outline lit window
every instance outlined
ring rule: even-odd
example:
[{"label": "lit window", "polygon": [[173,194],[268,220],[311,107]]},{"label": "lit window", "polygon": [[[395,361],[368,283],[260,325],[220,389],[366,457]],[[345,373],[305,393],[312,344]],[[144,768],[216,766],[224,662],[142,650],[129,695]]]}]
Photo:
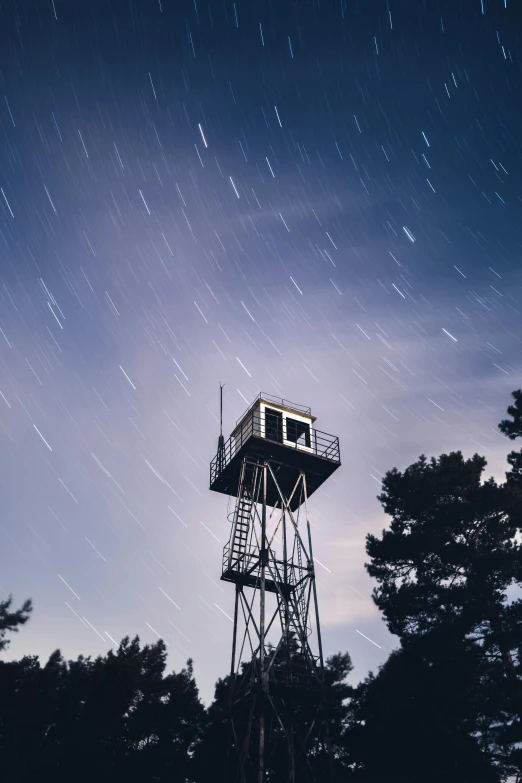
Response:
[{"label": "lit window", "polygon": [[286,419],[286,440],[301,446],[309,448],[311,443],[310,438],[310,427],[309,423],[291,418],[287,416]]},{"label": "lit window", "polygon": [[281,412],[267,407],[265,409],[265,437],[270,440],[278,442],[282,442],[283,438],[283,417]]}]

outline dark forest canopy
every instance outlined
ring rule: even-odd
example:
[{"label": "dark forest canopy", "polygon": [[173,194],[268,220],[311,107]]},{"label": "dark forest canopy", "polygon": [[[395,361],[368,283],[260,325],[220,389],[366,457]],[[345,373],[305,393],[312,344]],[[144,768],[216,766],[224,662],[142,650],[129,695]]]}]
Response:
[{"label": "dark forest canopy", "polygon": [[[373,598],[399,645],[382,666],[355,687],[346,682],[352,667],[348,653],[339,653],[326,660],[325,680],[336,780],[357,783],[501,783],[522,778],[522,599],[508,600],[508,590],[522,587],[522,451],[512,451],[507,458],[510,468],[502,485],[483,477],[487,461],[477,454],[466,460],[459,451],[428,460],[423,456],[403,472],[393,469],[385,475],[379,500],[392,521],[380,536],[367,535],[368,572],[377,582]],[[0,779],[9,783],[24,783],[37,780],[82,781],[168,781],[174,783],[227,782],[228,714],[228,677],[217,680],[214,702],[206,709],[200,699],[190,659],[180,672],[166,673],[166,647],[163,641],[143,646],[127,637],[107,655],[66,662],[57,650],[43,667],[35,655],[0,664]],[[0,604],[0,651],[8,646],[8,636],[26,623],[33,608],[29,600],[14,611],[11,597]],[[522,392],[517,390],[499,429],[512,440],[522,436]],[[267,780],[283,783],[287,779],[283,762],[276,758],[267,769]]]}]

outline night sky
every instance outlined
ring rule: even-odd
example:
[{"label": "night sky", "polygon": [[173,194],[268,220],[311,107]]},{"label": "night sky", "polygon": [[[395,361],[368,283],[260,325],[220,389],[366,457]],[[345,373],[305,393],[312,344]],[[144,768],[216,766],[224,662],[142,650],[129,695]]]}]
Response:
[{"label": "night sky", "polygon": [[502,479],[509,442],[496,431],[514,389],[521,387],[522,203],[521,12],[518,0],[210,0],[8,0],[0,4],[0,517],[0,597],[33,598],[35,613],[2,656],[48,655],[58,647],[66,658],[104,653],[126,634],[151,643],[161,635],[169,645],[169,667],[179,670],[190,655],[204,700],[229,668],[234,587],[220,582],[222,546],[228,538],[227,499],[208,491],[208,467],[217,447],[219,382],[224,383],[224,436],[260,390],[311,406],[319,429],[339,436],[343,465],[310,502],[325,652],[349,651],[355,664],[354,681],[377,668],[396,644],[371,601],[372,582],[365,573],[365,535],[388,524],[376,499],[384,472],[451,449],[486,455],[489,475]]}]

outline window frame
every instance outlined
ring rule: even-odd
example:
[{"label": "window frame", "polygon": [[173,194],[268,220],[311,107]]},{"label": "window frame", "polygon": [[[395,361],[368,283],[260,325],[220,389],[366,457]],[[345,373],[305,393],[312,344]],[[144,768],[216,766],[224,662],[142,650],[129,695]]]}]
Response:
[{"label": "window frame", "polygon": [[[286,446],[313,454],[315,453],[314,446],[314,439],[313,420],[311,416],[304,415],[277,406],[272,403],[266,403],[260,399],[259,411],[260,419],[260,432],[258,433],[261,437],[266,438],[266,429],[265,425],[266,417],[266,409],[273,410],[282,414],[282,439],[278,442]],[[302,423],[308,425],[310,445],[297,443],[287,438],[287,417],[294,420]]]}]

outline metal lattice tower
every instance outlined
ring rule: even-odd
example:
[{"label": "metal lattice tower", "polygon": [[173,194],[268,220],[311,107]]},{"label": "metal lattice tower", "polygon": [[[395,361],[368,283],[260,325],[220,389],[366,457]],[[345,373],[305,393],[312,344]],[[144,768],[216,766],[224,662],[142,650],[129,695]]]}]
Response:
[{"label": "metal lattice tower", "polygon": [[330,779],[330,757],[324,687],[324,667],[308,505],[308,497],[340,466],[339,439],[312,428],[315,419],[310,409],[261,393],[237,424],[228,442],[220,435],[217,454],[211,464],[209,489],[235,497],[229,541],[224,548],[221,580],[235,583],[235,596],[230,683],[230,716],[231,738],[227,779],[232,783],[264,783],[273,762],[288,770],[287,783],[308,783]]}]

